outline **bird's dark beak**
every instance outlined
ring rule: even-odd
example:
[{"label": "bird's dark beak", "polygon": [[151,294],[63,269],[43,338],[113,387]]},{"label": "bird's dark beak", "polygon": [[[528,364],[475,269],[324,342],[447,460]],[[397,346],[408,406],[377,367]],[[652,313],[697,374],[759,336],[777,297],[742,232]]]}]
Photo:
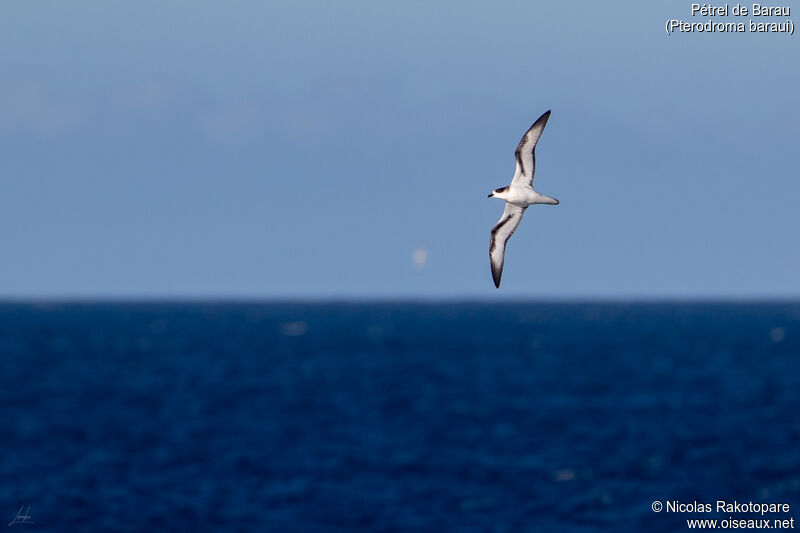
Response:
[{"label": "bird's dark beak", "polygon": [[492,193],[488,195],[488,198],[492,198],[494,193]]}]

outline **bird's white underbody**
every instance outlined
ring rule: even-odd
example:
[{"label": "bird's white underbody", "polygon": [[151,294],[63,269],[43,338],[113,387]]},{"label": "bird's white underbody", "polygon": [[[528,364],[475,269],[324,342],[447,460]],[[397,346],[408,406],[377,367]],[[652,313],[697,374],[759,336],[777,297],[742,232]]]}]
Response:
[{"label": "bird's white underbody", "polygon": [[558,205],[558,200],[539,193],[529,186],[510,186],[499,193],[493,192],[491,197],[502,199],[509,203],[519,207],[527,207],[531,205],[537,204]]}]

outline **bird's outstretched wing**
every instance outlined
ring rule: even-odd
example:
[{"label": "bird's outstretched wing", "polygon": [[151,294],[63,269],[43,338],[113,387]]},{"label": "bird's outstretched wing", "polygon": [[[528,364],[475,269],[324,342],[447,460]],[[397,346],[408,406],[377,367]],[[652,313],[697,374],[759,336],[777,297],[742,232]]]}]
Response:
[{"label": "bird's outstretched wing", "polygon": [[535,171],[535,147],[538,141],[552,111],[548,110],[536,120],[522,138],[515,152],[516,166],[516,171],[513,179],[511,185],[521,185],[532,186],[533,179]]},{"label": "bird's outstretched wing", "polygon": [[492,275],[496,287],[499,288],[503,267],[506,244],[520,223],[525,208],[506,203],[504,211],[498,223],[492,228],[490,236],[490,260]]}]

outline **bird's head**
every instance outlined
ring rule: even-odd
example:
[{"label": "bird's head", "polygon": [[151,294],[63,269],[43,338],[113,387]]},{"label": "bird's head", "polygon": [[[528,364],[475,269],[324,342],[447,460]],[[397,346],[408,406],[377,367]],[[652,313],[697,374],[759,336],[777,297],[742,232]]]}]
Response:
[{"label": "bird's head", "polygon": [[489,193],[488,198],[503,198],[504,194],[508,188],[504,187],[505,188],[495,189],[490,195]]}]

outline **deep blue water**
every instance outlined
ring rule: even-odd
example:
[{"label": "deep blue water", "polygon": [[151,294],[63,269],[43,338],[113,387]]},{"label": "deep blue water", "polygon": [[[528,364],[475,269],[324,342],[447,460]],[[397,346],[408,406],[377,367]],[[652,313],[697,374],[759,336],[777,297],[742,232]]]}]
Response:
[{"label": "deep blue water", "polygon": [[653,500],[712,501],[719,499],[791,503],[792,512],[780,518],[800,517],[800,304],[208,304],[0,304],[0,527],[11,521],[21,505],[29,506],[34,525],[16,524],[12,528],[75,531],[677,531],[698,514],[653,513]]}]

